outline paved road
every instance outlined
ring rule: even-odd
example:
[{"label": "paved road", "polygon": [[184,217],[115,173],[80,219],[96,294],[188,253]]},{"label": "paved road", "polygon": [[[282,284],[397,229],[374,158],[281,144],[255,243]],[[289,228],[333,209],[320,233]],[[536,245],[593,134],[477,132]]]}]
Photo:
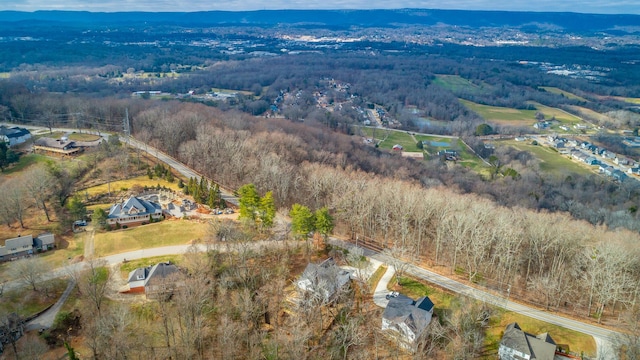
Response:
[{"label": "paved road", "polygon": [[69,282],[67,287],[58,301],[50,308],[45,312],[36,318],[30,321],[26,325],[26,330],[35,330],[46,329],[50,328],[53,324],[56,316],[59,311],[71,292],[75,287],[75,282],[72,278]]},{"label": "paved road", "polygon": [[377,285],[373,297],[374,302],[378,307],[386,308],[389,301],[386,297],[387,293],[389,295],[388,284],[393,278],[395,274],[395,268],[389,265],[385,273],[380,280]]},{"label": "paved road", "polygon": [[[618,333],[614,331],[598,326],[582,322],[565,317],[556,313],[548,312],[511,301],[504,297],[494,295],[461,283],[425,269],[409,264],[406,271],[408,274],[454,292],[460,294],[489,303],[493,305],[549,323],[577,331],[594,337],[598,346],[598,358],[607,359],[615,359],[611,354],[611,342]],[[392,263],[391,258],[375,252],[366,248],[364,255],[388,264]],[[333,245],[349,249],[356,246],[352,244],[335,238],[330,238],[329,242]]]},{"label": "paved road", "polygon": [[[600,345],[611,341],[617,332],[564,317],[557,314],[546,312],[514,302],[509,300],[463,284],[435,273],[409,264],[407,273],[457,293],[481,300],[509,310],[527,315],[533,318],[581,332],[593,336]],[[103,258],[110,263],[114,262],[120,262],[124,259],[134,259],[172,254],[180,254],[185,252],[188,246],[182,246],[140,250]],[[166,163],[186,177],[195,177],[199,179],[200,175],[168,155],[134,139],[127,139],[131,145],[143,150],[162,161]],[[60,277],[72,271],[76,271],[83,268],[83,263],[77,263],[47,274],[48,278]],[[377,260],[390,263],[390,259],[380,254],[367,250],[365,255]],[[353,247],[355,245],[332,238],[331,243],[347,248]],[[237,204],[237,198],[227,193],[223,197],[233,203]],[[9,289],[17,285],[9,282],[4,289]],[[600,354],[606,346],[597,346]],[[64,131],[75,131],[75,129],[54,129]]]},{"label": "paved road", "polygon": [[[132,138],[126,138],[125,141],[131,145],[146,152],[150,155],[155,157],[161,161],[167,164],[175,170],[187,178],[195,178],[199,181],[202,175],[193,170],[169,155],[153,147]],[[221,189],[221,194],[223,199],[237,206],[238,206],[238,198],[234,196],[231,192]]]},{"label": "paved road", "polygon": [[86,229],[87,231],[84,235],[85,240],[84,245],[84,257],[85,259],[89,259],[93,258],[94,253],[95,235],[95,231],[92,227],[91,229]]},{"label": "paved road", "polygon": [[[198,252],[203,252],[209,249],[225,252],[231,250],[236,250],[240,248],[250,250],[256,250],[265,247],[283,247],[291,246],[292,243],[288,241],[263,240],[249,243],[218,243],[206,245],[202,244],[194,245],[187,244],[136,250],[108,256],[96,259],[96,261],[105,261],[107,265],[111,265],[121,263],[125,260],[134,260],[152,257],[170,255],[179,255],[184,254],[193,246]],[[61,267],[49,272],[42,277],[42,281],[64,277],[80,272],[88,267],[88,262],[79,262]],[[10,281],[5,284],[5,291],[7,291],[24,285],[18,281]]]}]

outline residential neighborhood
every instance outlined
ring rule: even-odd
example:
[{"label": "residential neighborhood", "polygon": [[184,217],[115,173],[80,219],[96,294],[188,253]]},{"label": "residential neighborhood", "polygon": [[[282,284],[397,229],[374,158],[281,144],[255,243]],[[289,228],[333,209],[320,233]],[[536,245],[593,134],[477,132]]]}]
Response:
[{"label": "residential neighborhood", "polygon": [[0,246],[0,262],[18,259],[27,256],[33,255],[34,253],[52,250],[55,246],[55,236],[51,233],[43,233],[35,237],[31,235],[18,236],[14,238],[6,239],[3,246]]}]

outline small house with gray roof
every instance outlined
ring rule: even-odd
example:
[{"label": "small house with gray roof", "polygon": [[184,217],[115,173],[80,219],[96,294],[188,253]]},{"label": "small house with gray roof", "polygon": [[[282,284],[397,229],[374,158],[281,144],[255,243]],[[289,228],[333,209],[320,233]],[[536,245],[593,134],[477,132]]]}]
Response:
[{"label": "small house with gray roof", "polygon": [[389,330],[394,336],[400,340],[400,344],[409,349],[413,349],[415,344],[425,331],[432,320],[434,305],[432,301],[427,296],[414,300],[399,293],[397,296],[390,298],[382,316],[382,330]]},{"label": "small house with gray roof", "polygon": [[179,269],[174,265],[169,262],[162,262],[155,265],[142,268],[137,268],[129,273],[128,281],[129,289],[124,292],[131,293],[144,293],[148,297],[154,297],[167,292],[173,292],[178,286],[176,279],[171,277],[171,275],[179,273]]},{"label": "small house with gray roof", "polygon": [[161,206],[157,203],[132,196],[129,199],[113,205],[110,209],[107,218],[107,223],[112,226],[117,224],[131,226],[150,222],[151,218],[155,221],[161,220],[163,216]]},{"label": "small house with gray roof", "polygon": [[521,329],[517,323],[510,323],[507,327],[501,340],[498,352],[499,360],[554,360],[557,345],[548,333],[543,333],[536,336],[525,332]]},{"label": "small house with gray roof", "polygon": [[32,235],[18,236],[18,237],[5,240],[4,245],[0,245],[0,262],[17,259],[26,256],[33,254],[36,251],[45,251],[53,249],[55,245],[55,239],[54,234],[48,233],[43,233],[34,238]]}]

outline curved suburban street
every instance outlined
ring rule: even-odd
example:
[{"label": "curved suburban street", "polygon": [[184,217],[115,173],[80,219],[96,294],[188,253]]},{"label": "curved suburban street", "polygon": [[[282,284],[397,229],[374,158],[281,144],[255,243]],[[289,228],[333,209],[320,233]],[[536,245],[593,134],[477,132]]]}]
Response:
[{"label": "curved suburban street", "polygon": [[[593,336],[596,341],[599,359],[616,359],[610,345],[618,332],[602,327],[572,319],[552,312],[548,312],[515,302],[505,297],[497,296],[487,292],[461,283],[441,275],[408,263],[406,272],[415,277],[456,293],[486,302],[498,307],[525,315],[549,323],[584,333]],[[128,260],[167,255],[183,254],[193,245],[178,245],[138,250],[108,256],[100,258],[110,264],[114,264]],[[130,138],[125,141],[138,148],[159,159],[187,178],[194,177],[199,179],[201,175],[168,155],[148,145]],[[44,280],[68,275],[83,269],[88,264],[80,262],[63,267],[48,273]],[[389,264],[393,263],[392,259],[384,255],[364,248],[364,255],[383,263]],[[232,244],[217,243],[212,245],[194,245],[198,251],[205,251],[212,248],[221,251],[232,249]],[[253,243],[249,246],[256,248],[263,246],[287,246],[287,241],[262,241]],[[348,249],[355,247],[354,244],[331,237],[329,242],[333,245]],[[379,297],[386,294],[386,284],[383,289],[377,289],[374,298],[379,306],[387,306]],[[238,199],[226,191],[224,197],[226,201],[236,204]],[[5,285],[6,290],[20,285],[16,282],[10,282]],[[53,129],[57,131],[74,131],[78,129]],[[385,277],[392,272],[388,271]]]}]

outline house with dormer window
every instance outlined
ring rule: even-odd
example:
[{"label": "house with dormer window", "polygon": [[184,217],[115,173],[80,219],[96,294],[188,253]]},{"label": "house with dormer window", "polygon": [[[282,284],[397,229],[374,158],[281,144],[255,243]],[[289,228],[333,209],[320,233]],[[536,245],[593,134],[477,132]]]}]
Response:
[{"label": "house with dormer window", "polygon": [[143,223],[148,223],[152,220],[157,221],[161,220],[163,216],[161,206],[157,203],[149,201],[133,196],[132,195],[129,199],[113,205],[110,209],[107,218],[107,224],[113,226],[117,224],[129,226],[139,225]]}]

